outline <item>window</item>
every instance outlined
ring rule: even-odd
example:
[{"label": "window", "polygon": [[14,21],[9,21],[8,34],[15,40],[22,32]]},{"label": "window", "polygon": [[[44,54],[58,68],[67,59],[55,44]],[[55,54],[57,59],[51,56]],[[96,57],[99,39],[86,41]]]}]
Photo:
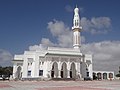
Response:
[{"label": "window", "polygon": [[113,73],[109,73],[109,78],[113,78]]},{"label": "window", "polygon": [[40,64],[38,65],[43,65],[45,63],[42,61],[38,63]]},{"label": "window", "polygon": [[28,66],[32,66],[33,60],[33,58],[28,58]]},{"label": "window", "polygon": [[87,72],[87,77],[89,77],[89,72]]},{"label": "window", "polygon": [[39,76],[43,76],[43,70],[39,70]]},{"label": "window", "polygon": [[31,71],[28,71],[28,76],[31,76]]}]

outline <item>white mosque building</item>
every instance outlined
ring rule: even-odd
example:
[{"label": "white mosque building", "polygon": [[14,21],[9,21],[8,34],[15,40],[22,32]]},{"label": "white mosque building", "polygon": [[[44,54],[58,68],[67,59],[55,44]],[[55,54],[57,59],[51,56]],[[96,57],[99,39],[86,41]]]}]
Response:
[{"label": "white mosque building", "polygon": [[46,48],[48,49],[44,49],[33,51],[24,51],[24,54],[19,55],[15,55],[14,57],[13,64],[13,78],[16,79],[24,79],[22,80],[31,79],[51,79],[59,78],[62,79],[81,79],[87,77],[91,77],[89,78],[93,79],[92,57],[93,56],[89,54],[85,54],[81,53],[80,49],[81,45],[81,38],[80,34],[82,30],[81,22],[80,20],[79,13],[79,9],[76,7],[74,10],[73,27],[72,26],[73,36],[73,48],[69,48],[51,47]]}]

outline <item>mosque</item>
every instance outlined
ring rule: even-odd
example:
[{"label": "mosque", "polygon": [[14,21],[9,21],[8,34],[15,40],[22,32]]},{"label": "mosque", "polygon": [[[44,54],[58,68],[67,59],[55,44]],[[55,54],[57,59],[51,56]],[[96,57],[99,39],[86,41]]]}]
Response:
[{"label": "mosque", "polygon": [[13,79],[28,80],[26,79],[32,80],[36,79],[37,80],[47,79],[45,80],[53,79],[82,79],[88,77],[92,79],[93,79],[93,68],[92,55],[88,54],[85,54],[81,53],[80,49],[81,45],[81,38],[80,34],[82,30],[81,22],[80,20],[79,13],[79,9],[76,7],[74,10],[73,25],[72,29],[73,33],[73,48],[67,48],[53,47],[49,47],[46,49],[42,49],[34,51],[24,51],[24,54],[19,55],[15,55],[14,57],[13,64]]}]

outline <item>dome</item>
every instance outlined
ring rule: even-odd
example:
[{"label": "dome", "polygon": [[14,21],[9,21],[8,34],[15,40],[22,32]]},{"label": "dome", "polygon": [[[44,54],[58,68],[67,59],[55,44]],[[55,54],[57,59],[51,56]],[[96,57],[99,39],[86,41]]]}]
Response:
[{"label": "dome", "polygon": [[74,10],[74,12],[75,14],[79,12],[79,9],[76,7]]}]

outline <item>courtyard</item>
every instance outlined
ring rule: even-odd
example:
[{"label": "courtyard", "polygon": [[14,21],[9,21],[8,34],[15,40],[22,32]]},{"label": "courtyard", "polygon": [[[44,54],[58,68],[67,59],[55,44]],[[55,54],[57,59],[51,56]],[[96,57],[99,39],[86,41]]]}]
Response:
[{"label": "courtyard", "polygon": [[115,80],[111,81],[105,80],[107,81],[0,81],[0,90],[120,90],[120,80]]}]

